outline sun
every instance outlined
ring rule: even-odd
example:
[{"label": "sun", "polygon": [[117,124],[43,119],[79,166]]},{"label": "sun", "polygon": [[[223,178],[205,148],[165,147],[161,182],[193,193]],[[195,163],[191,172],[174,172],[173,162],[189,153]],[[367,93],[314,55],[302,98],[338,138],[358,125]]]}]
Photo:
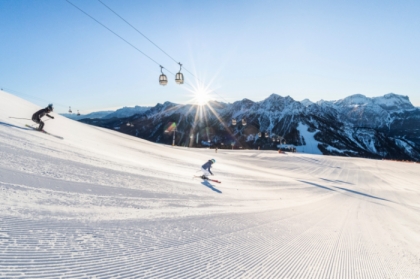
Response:
[{"label": "sun", "polygon": [[201,106],[207,104],[210,99],[209,92],[203,89],[199,89],[194,92],[194,99],[195,103]]},{"label": "sun", "polygon": [[187,102],[190,104],[201,106],[210,105],[208,104],[213,98],[213,89],[210,88],[210,84],[204,84],[204,82],[198,80],[197,79],[195,83],[189,83],[189,88],[183,88],[190,92],[190,94],[189,95],[191,99]]}]

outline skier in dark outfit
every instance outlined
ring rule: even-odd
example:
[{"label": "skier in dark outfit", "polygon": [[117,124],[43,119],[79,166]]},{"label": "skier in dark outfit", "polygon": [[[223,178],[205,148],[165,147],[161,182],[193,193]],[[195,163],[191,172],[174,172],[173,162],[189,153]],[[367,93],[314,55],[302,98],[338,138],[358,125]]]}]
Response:
[{"label": "skier in dark outfit", "polygon": [[208,177],[207,176],[211,174],[212,176],[213,174],[210,169],[213,163],[214,164],[216,162],[215,159],[212,159],[210,160],[203,165],[201,170],[203,173],[204,174],[200,177],[203,179],[208,179]]},{"label": "skier in dark outfit", "polygon": [[54,119],[54,117],[47,114],[53,111],[53,106],[54,105],[50,104],[45,108],[40,110],[33,114],[32,119],[34,122],[39,124],[38,130],[41,131],[42,131],[44,126],[44,122],[40,119],[45,115],[52,119]]}]

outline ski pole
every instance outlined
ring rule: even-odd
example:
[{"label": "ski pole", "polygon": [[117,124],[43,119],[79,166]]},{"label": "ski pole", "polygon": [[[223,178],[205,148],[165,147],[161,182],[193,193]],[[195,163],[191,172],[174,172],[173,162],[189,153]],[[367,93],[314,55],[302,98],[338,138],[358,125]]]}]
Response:
[{"label": "ski pole", "polygon": [[19,119],[31,120],[33,119],[24,118],[10,117],[8,118]]}]

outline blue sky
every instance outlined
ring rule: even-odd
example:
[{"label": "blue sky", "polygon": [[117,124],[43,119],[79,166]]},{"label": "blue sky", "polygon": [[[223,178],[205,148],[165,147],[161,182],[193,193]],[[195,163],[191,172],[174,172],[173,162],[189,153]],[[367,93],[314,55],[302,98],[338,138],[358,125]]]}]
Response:
[{"label": "blue sky", "polygon": [[[334,100],[358,93],[371,97],[383,95],[390,92],[409,96],[414,105],[420,106],[420,1],[175,1],[101,0],[123,17],[214,91],[213,98],[220,101],[231,102],[245,98],[258,101],[274,93],[300,100],[308,98],[315,102],[321,99]],[[157,62],[153,62],[64,0],[0,0],[0,86],[7,90],[42,106],[53,101],[58,112],[63,112],[70,106],[83,112],[137,105],[153,105],[167,101],[186,104],[193,96],[191,92],[196,84],[195,78],[184,71],[186,85],[175,84],[173,75],[167,72],[169,84],[164,87],[159,85],[160,64],[175,74],[179,69],[178,65],[96,0],[69,0],[104,24]]]}]

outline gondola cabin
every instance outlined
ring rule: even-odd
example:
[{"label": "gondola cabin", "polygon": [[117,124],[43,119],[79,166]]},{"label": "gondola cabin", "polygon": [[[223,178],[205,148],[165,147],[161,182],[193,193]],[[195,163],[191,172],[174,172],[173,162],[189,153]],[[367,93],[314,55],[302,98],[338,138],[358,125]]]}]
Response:
[{"label": "gondola cabin", "polygon": [[179,84],[183,84],[184,82],[184,77],[182,73],[181,74],[182,64],[179,62],[178,64],[180,65],[180,69],[178,73],[176,74],[175,79],[176,83]]},{"label": "gondola cabin", "polygon": [[182,84],[184,83],[184,79],[183,74],[179,72],[179,73],[176,74],[175,81],[177,84]]},{"label": "gondola cabin", "polygon": [[159,84],[163,86],[167,85],[168,82],[167,77],[165,74],[161,74],[159,78]]},{"label": "gondola cabin", "polygon": [[161,75],[159,77],[159,84],[163,86],[167,85],[168,81],[167,77],[163,72],[163,66],[159,66],[161,67]]}]

